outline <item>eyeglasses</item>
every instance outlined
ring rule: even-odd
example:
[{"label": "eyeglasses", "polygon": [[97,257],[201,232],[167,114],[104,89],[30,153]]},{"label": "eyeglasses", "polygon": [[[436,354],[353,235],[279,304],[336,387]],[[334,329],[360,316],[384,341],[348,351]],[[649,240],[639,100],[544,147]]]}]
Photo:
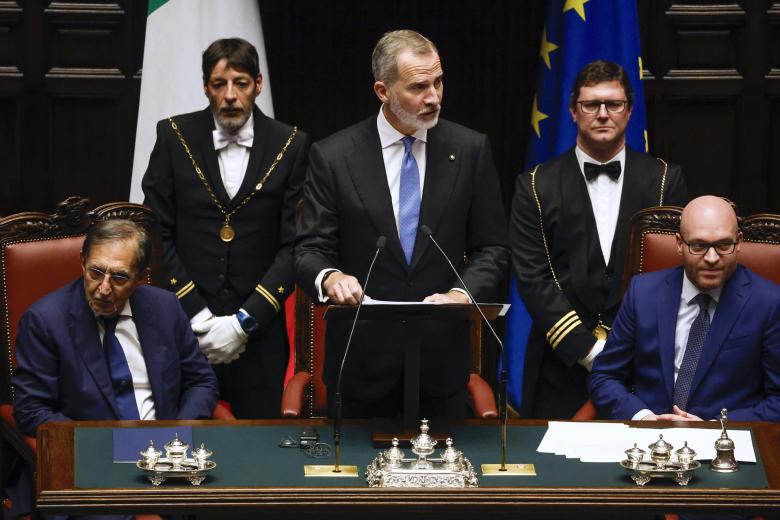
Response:
[{"label": "eyeglasses", "polygon": [[735,252],[737,242],[724,242],[712,243],[697,241],[688,242],[681,238],[682,242],[686,244],[690,253],[690,254],[700,256],[706,255],[711,247],[713,248],[718,255],[728,255]]},{"label": "eyeglasses", "polygon": [[625,100],[586,100],[586,101],[577,101],[583,113],[588,114],[595,114],[599,112],[602,105],[606,108],[607,112],[611,114],[623,113],[629,101]]},{"label": "eyeglasses", "polygon": [[121,288],[130,282],[131,278],[130,276],[122,273],[114,273],[106,272],[96,267],[89,267],[87,270],[87,274],[92,281],[101,282],[101,284],[107,275],[111,286]]}]

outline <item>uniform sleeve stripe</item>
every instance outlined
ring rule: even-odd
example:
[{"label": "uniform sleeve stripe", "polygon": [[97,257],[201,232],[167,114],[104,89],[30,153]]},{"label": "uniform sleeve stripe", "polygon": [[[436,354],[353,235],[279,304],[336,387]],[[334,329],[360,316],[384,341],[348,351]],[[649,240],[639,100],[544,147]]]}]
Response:
[{"label": "uniform sleeve stripe", "polygon": [[553,337],[559,329],[567,325],[570,320],[578,317],[575,310],[572,310],[567,313],[553,325],[547,333],[546,338],[548,342],[551,342]]},{"label": "uniform sleeve stripe", "polygon": [[280,305],[278,301],[270,292],[265,289],[262,285],[258,284],[255,289],[258,293],[267,299],[269,303],[273,306],[277,313],[280,309]]},{"label": "uniform sleeve stripe", "polygon": [[564,330],[551,345],[554,350],[560,343],[573,329],[582,324],[578,317],[577,320]]},{"label": "uniform sleeve stripe", "polygon": [[194,289],[195,287],[194,282],[190,281],[179,290],[176,293],[177,298],[180,299],[182,298]]},{"label": "uniform sleeve stripe", "polygon": [[563,323],[558,327],[553,335],[548,339],[548,343],[553,344],[558,342],[558,338],[564,333],[564,331],[571,327],[571,323],[577,322],[581,323],[581,321],[576,314],[570,318]]}]

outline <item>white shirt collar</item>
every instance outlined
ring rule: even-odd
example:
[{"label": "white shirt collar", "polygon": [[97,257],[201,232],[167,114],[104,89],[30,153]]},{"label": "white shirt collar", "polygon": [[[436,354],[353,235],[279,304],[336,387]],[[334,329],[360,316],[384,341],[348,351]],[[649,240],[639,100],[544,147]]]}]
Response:
[{"label": "white shirt collar", "polygon": [[[381,105],[377,119],[377,128],[382,149],[386,148],[400,141],[405,135],[400,132],[391,125],[387,120],[382,108],[385,105]],[[427,137],[427,129],[419,129],[412,135],[418,140],[426,143]]]},{"label": "white shirt collar", "polygon": [[[584,177],[584,166],[585,162],[589,162],[597,164],[605,164],[616,160],[620,162],[621,168],[621,174],[625,174],[625,158],[626,154],[624,146],[615,156],[605,163],[603,163],[591,157],[578,146],[575,146],[575,152],[581,173]],[[617,183],[617,180],[612,181]]]},{"label": "white shirt collar", "polygon": [[689,305],[693,299],[700,293],[705,292],[711,296],[716,303],[719,301],[723,286],[722,285],[709,291],[701,291],[690,281],[684,269],[683,272],[684,275],[681,296],[682,300]]}]

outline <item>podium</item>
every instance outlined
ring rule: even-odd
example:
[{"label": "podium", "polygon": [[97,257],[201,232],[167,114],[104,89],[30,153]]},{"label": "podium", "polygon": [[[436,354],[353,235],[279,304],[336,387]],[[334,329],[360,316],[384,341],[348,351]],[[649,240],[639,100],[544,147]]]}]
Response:
[{"label": "podium", "polygon": [[[358,320],[383,320],[398,321],[405,325],[403,329],[404,375],[403,429],[414,432],[419,430],[420,354],[422,342],[422,330],[421,323],[428,320],[481,321],[481,316],[473,304],[433,304],[418,302],[406,302],[402,303],[375,303],[363,304]],[[337,305],[329,305],[324,314],[325,320],[354,320],[357,306]],[[504,305],[496,303],[483,303],[478,305],[488,320],[494,320],[500,315]]]}]

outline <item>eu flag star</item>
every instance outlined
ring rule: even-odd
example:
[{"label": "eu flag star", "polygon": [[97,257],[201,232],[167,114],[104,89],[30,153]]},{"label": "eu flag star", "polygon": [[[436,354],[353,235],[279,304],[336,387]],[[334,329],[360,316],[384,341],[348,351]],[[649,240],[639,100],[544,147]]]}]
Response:
[{"label": "eu flag star", "polygon": [[576,11],[583,21],[586,21],[584,4],[590,0],[567,0],[563,8],[563,14],[570,10]]},{"label": "eu flag star", "polygon": [[548,115],[543,113],[539,111],[537,98],[535,95],[533,103],[531,118],[531,124],[538,138],[542,138],[541,137],[539,122],[549,117]]},{"label": "eu flag star", "polygon": [[559,48],[557,45],[548,41],[545,28],[543,31],[541,44],[540,47],[540,56],[543,60],[548,69],[551,69],[550,53]]}]

